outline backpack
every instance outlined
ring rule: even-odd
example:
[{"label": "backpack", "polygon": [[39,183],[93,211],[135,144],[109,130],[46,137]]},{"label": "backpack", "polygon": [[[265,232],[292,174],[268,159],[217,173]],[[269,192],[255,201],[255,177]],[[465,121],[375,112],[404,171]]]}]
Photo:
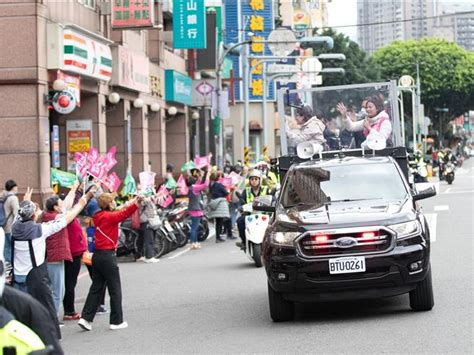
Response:
[{"label": "backpack", "polygon": [[0,201],[0,227],[4,227],[7,222],[8,219],[12,213],[11,212],[8,216],[6,213],[5,208],[4,206],[9,197],[13,195],[9,195],[4,198],[1,198]]}]

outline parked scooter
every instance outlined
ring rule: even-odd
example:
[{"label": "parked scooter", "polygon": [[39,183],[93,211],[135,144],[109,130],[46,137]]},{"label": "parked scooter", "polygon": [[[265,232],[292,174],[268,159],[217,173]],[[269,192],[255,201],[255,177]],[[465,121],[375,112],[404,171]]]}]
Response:
[{"label": "parked scooter", "polygon": [[245,233],[246,237],[245,252],[247,256],[250,260],[254,262],[257,267],[262,267],[261,252],[261,244],[262,244],[266,229],[268,226],[271,217],[269,215],[259,212],[253,211],[252,205],[253,204],[249,203],[242,206],[241,214],[245,216],[246,220],[246,226]]},{"label": "parked scooter", "polygon": [[443,174],[444,178],[447,182],[448,184],[452,184],[454,180],[455,176],[455,164],[451,163],[453,162],[449,162],[445,164]]}]

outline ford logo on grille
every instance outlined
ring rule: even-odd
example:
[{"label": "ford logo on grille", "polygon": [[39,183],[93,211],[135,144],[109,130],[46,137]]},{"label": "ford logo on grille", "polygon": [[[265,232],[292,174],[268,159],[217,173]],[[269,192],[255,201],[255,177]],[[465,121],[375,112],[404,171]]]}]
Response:
[{"label": "ford logo on grille", "polygon": [[355,238],[349,237],[340,237],[342,238],[338,238],[335,242],[335,245],[339,248],[350,248],[356,245],[357,245],[357,241]]}]

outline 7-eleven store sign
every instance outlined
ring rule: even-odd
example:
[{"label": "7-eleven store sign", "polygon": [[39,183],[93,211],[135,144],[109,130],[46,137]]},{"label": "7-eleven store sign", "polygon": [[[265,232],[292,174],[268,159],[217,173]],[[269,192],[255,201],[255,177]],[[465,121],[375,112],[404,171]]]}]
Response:
[{"label": "7-eleven store sign", "polygon": [[112,74],[112,56],[110,48],[107,44],[101,43],[71,29],[64,29],[63,34],[63,61],[61,67],[63,70],[91,77],[101,80],[110,81]]}]

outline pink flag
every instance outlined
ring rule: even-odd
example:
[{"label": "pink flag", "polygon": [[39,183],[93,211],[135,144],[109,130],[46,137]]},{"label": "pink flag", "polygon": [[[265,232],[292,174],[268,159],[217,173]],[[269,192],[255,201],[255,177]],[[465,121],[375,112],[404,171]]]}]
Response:
[{"label": "pink flag", "polygon": [[121,181],[120,179],[115,172],[113,172],[106,178],[105,183],[105,185],[111,190],[116,192],[118,189],[121,183]]},{"label": "pink flag", "polygon": [[116,151],[116,147],[114,146],[110,148],[110,149],[102,160],[103,167],[107,174],[116,164],[117,164],[117,162],[115,158]]},{"label": "pink flag", "polygon": [[224,178],[220,178],[218,182],[220,182],[223,186],[224,184],[224,187],[228,189],[232,187],[233,183],[232,185],[232,178],[228,177],[222,177]]},{"label": "pink flag", "polygon": [[211,155],[209,154],[205,156],[196,156],[194,160],[194,162],[197,168],[202,168],[210,165],[211,157]]},{"label": "pink flag", "polygon": [[173,199],[165,185],[162,185],[159,189],[157,193],[157,202],[161,207],[165,208],[169,206],[173,201]]},{"label": "pink flag", "polygon": [[95,164],[91,166],[89,170],[89,174],[102,181],[107,177],[107,172],[101,160],[99,159]]},{"label": "pink flag", "polygon": [[180,176],[176,184],[178,188],[181,195],[187,195],[189,191],[189,189],[183,176],[184,175],[180,175]]},{"label": "pink flag", "polygon": [[88,153],[84,153],[76,152],[74,155],[74,160],[76,164],[76,174],[80,176],[83,180],[87,177],[88,164],[87,161]]},{"label": "pink flag", "polygon": [[241,182],[243,178],[242,176],[233,171],[228,176],[232,181],[232,185],[235,186],[239,185]]},{"label": "pink flag", "polygon": [[88,154],[87,155],[87,162],[89,166],[90,167],[91,167],[96,164],[99,159],[100,159],[100,155],[97,149],[92,147],[91,147]]}]

